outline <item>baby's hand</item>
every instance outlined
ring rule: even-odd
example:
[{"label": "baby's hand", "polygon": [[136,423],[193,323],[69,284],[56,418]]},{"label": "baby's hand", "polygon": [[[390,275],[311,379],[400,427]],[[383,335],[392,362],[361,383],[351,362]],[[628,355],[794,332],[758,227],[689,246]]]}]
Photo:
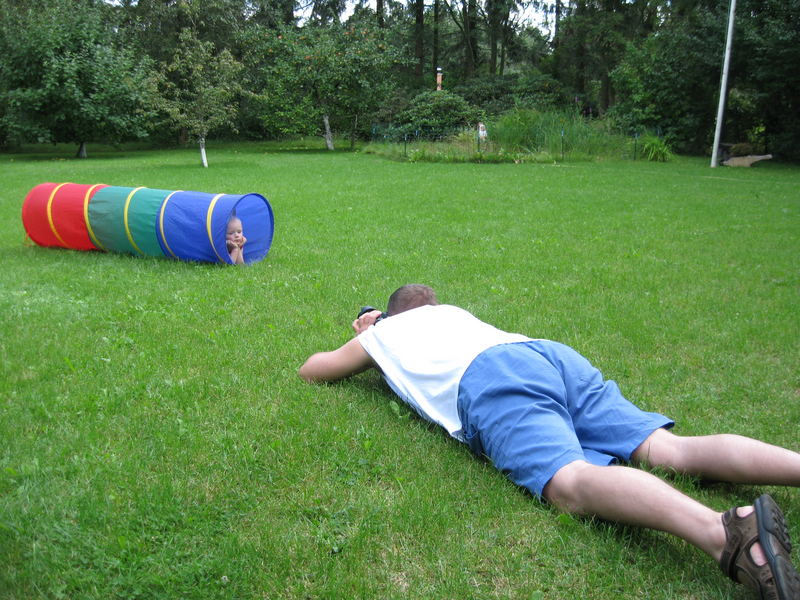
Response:
[{"label": "baby's hand", "polygon": [[230,240],[226,240],[227,251],[228,249],[229,253],[238,247],[235,242],[234,242]]},{"label": "baby's hand", "polygon": [[247,239],[243,234],[242,237],[241,242],[239,246],[240,248],[244,246],[247,240]]}]

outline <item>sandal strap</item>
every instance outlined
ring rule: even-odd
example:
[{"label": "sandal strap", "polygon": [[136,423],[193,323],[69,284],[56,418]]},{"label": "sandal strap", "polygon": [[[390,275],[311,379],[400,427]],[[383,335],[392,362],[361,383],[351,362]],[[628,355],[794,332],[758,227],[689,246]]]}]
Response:
[{"label": "sandal strap", "polygon": [[[791,543],[783,514],[770,496],[764,493],[754,504],[754,510],[745,517],[739,517],[736,507],[723,514],[722,521],[726,535],[726,542],[720,560],[720,569],[734,581],[756,589],[762,600],[798,600],[800,596],[800,574],[793,566],[790,559]],[[751,547],[759,542],[768,561],[762,565],[757,565],[751,555]]]},{"label": "sandal strap", "polygon": [[[724,513],[722,519],[726,535],[726,543],[720,559],[720,569],[730,578],[739,583],[737,564],[740,556],[743,552],[747,553],[752,545],[758,541],[758,530],[755,511],[744,517],[740,517],[735,507]],[[744,557],[749,561],[749,556]]]}]

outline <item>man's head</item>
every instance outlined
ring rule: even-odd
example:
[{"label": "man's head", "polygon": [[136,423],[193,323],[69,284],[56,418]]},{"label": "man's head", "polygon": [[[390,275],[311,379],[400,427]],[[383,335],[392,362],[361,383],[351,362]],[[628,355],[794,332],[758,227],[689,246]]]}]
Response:
[{"label": "man's head", "polygon": [[435,292],[431,287],[420,284],[407,284],[396,290],[389,298],[387,309],[387,313],[391,315],[395,315],[411,309],[426,305],[437,305],[438,303]]}]

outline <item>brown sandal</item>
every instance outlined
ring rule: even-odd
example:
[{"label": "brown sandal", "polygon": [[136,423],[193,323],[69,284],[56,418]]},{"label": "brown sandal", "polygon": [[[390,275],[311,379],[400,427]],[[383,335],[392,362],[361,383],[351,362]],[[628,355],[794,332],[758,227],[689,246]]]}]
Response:
[{"label": "brown sandal", "polygon": [[[720,562],[720,569],[736,582],[744,584],[757,590],[762,600],[800,600],[800,575],[791,563],[790,556],[792,546],[783,513],[771,497],[765,493],[754,502],[755,510],[745,517],[738,516],[736,508],[731,509],[723,515],[723,523],[726,533],[726,543]],[[753,561],[750,551],[754,543],[760,543],[767,560],[766,564],[758,565]]]}]

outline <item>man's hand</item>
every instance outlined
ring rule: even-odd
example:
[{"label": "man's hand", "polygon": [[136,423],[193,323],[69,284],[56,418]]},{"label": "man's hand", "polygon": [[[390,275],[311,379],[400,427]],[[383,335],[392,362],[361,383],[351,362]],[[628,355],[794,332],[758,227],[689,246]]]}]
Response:
[{"label": "man's hand", "polygon": [[380,310],[373,310],[362,315],[353,321],[352,327],[356,334],[358,335],[374,324],[377,319],[382,313]]}]

